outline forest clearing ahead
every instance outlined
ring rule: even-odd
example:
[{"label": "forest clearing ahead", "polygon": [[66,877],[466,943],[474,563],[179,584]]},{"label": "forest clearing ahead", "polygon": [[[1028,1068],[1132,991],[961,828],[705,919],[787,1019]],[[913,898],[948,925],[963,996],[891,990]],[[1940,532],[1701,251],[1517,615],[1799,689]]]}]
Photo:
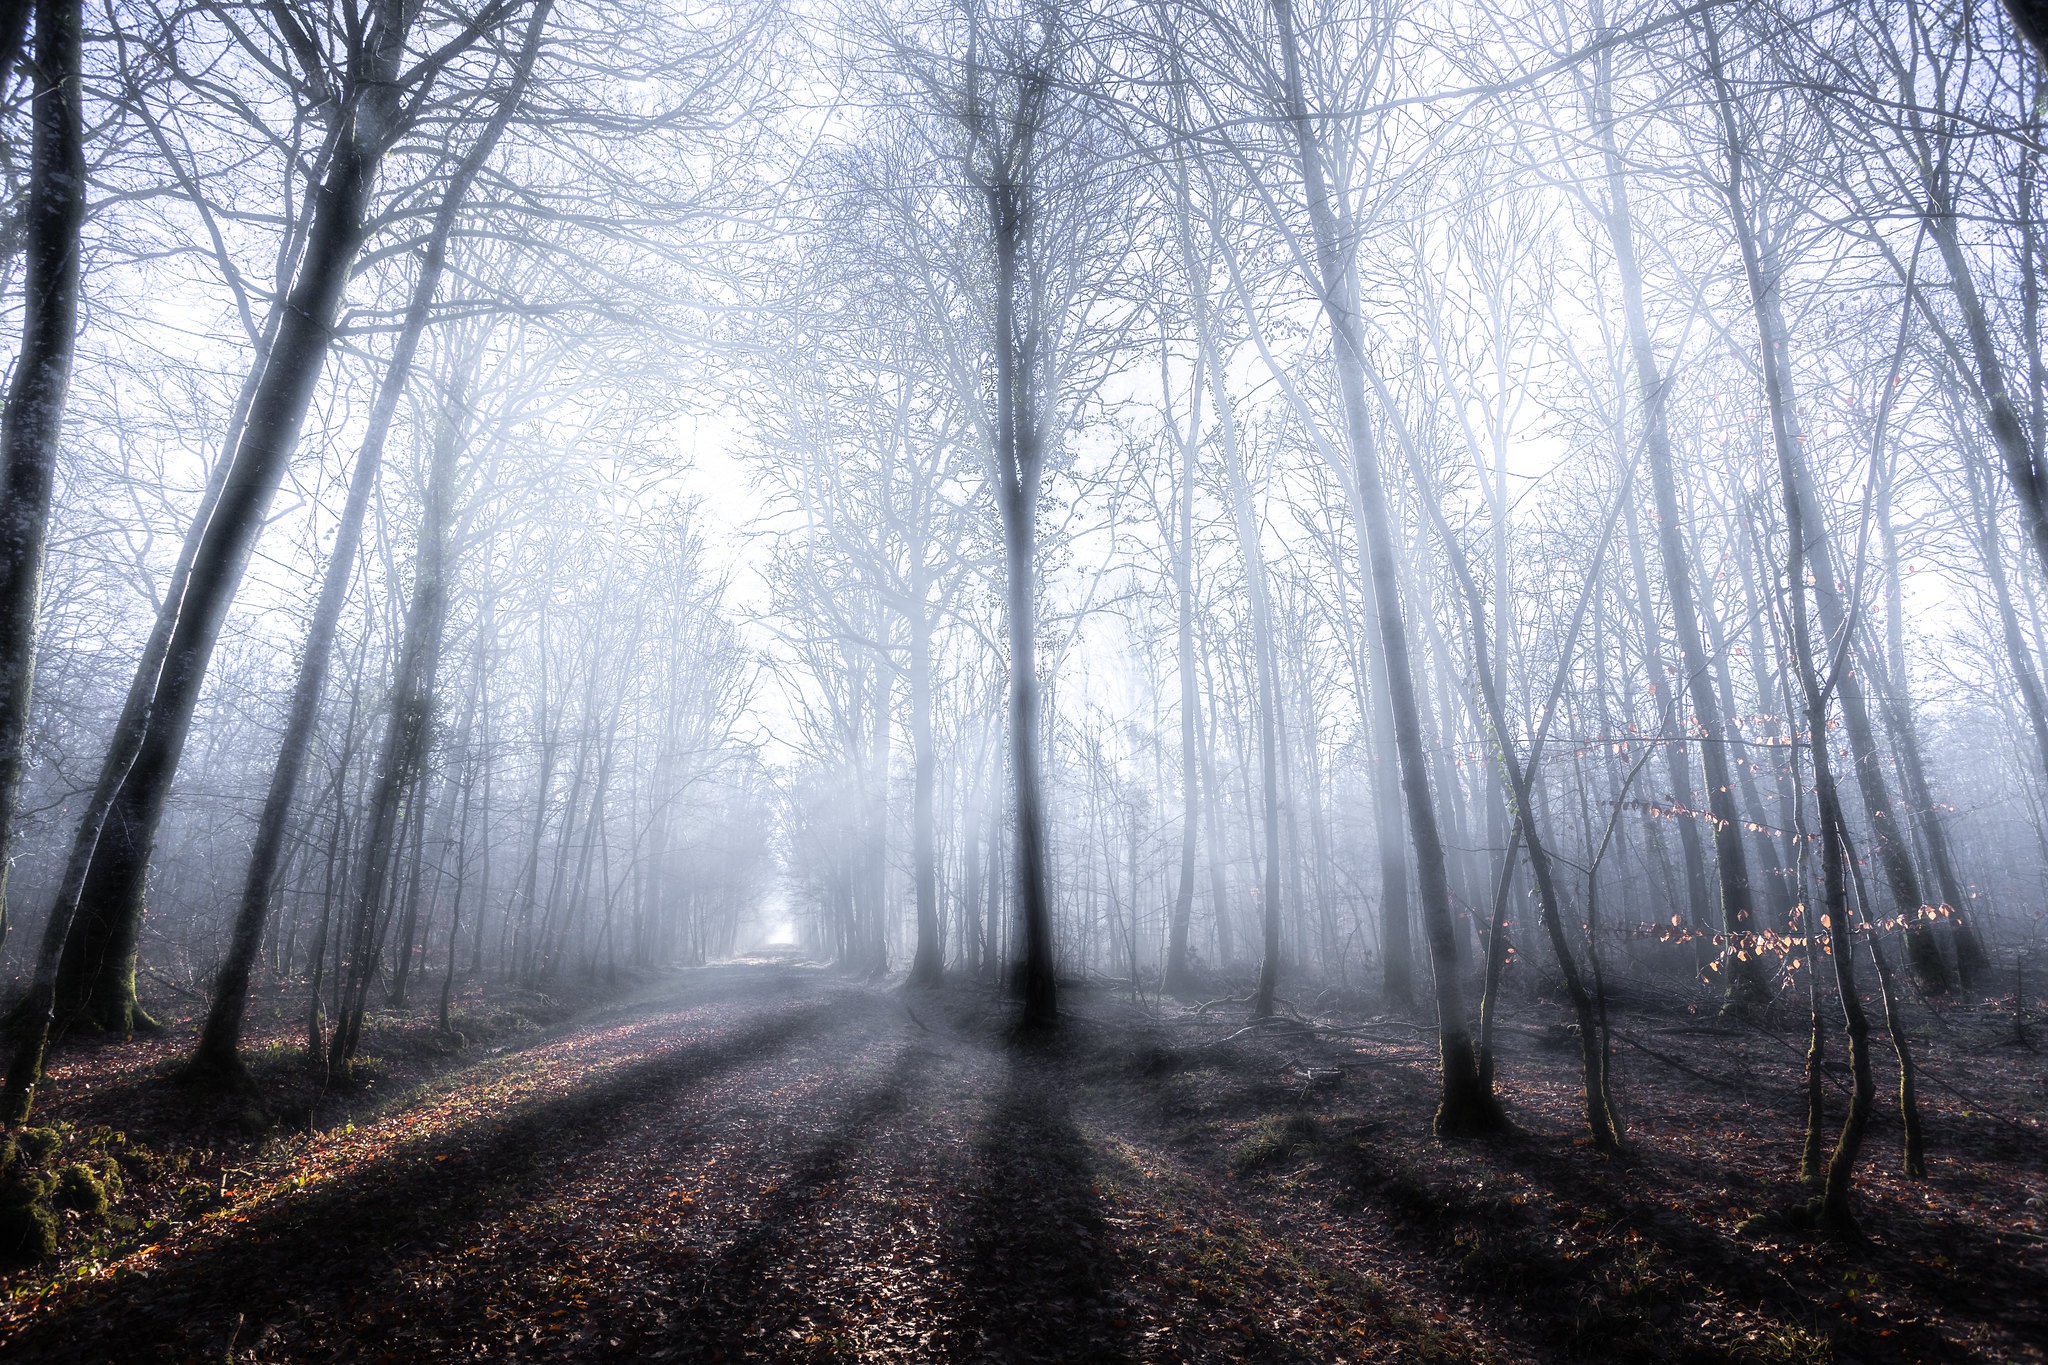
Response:
[{"label": "forest clearing ahead", "polygon": [[[464,1060],[351,1122],[333,1108],[307,1130],[221,1135],[218,1104],[189,1101],[164,1068],[111,1048],[63,1054],[51,1069],[65,1098],[42,1117],[81,1141],[99,1108],[154,1117],[126,1141],[179,1155],[124,1197],[151,1218],[132,1233],[1,1281],[0,1354],[9,1361],[595,1359],[744,1360],[2040,1360],[2048,1331],[2048,1233],[2037,1068],[1989,1005],[1928,1016],[1921,1047],[1931,1171],[1924,1182],[1895,1179],[1897,1128],[1874,1124],[1859,1244],[1794,1229],[1774,1214],[1796,1198],[1802,1061],[1796,1029],[1734,1024],[1644,1000],[1616,1015],[1633,1127],[1625,1156],[1601,1157],[1575,1134],[1576,1050],[1536,1029],[1510,1027],[1501,1089],[1517,1128],[1491,1140],[1437,1141],[1434,1037],[1399,1020],[1317,1012],[1248,1028],[1241,1013],[1076,989],[1053,1037],[1019,1042],[1000,999],[969,985],[933,992],[883,990],[789,960],[759,959],[665,976],[628,997]],[[129,1068],[85,1083],[101,1057]],[[395,1025],[372,1049],[404,1045]]]}]

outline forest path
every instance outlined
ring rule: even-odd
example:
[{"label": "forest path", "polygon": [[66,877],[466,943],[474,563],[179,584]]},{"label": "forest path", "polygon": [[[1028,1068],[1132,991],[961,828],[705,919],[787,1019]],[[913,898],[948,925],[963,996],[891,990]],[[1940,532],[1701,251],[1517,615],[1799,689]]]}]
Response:
[{"label": "forest path", "polygon": [[289,1161],[227,1192],[216,1214],[34,1305],[13,1304],[0,1317],[0,1355],[11,1361],[276,1360],[606,1359],[1301,1360],[1510,1357],[1459,1303],[1352,1268],[1391,1261],[1346,1220],[1303,1226],[1226,1174],[1208,1145],[1188,1141],[1182,1061],[1139,1019],[1104,1006],[1045,1045],[1016,1046],[985,994],[904,995],[855,985],[815,968],[764,961],[692,972],[673,990],[436,1079],[376,1123],[312,1137]]}]

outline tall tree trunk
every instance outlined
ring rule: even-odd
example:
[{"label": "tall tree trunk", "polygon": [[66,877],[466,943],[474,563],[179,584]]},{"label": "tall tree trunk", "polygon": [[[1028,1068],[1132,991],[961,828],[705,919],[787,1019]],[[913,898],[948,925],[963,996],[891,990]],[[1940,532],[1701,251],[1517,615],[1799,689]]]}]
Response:
[{"label": "tall tree trunk", "polygon": [[1856,987],[1847,877],[1846,823],[1833,773],[1828,730],[1828,691],[1838,679],[1846,680],[1847,641],[1831,630],[1840,650],[1824,680],[1815,664],[1807,606],[1807,575],[1832,585],[1831,567],[1807,533],[1811,501],[1802,469],[1773,303],[1776,278],[1766,267],[1744,194],[1745,151],[1735,120],[1717,42],[1710,22],[1705,35],[1726,143],[1728,175],[1722,186],[1740,251],[1764,360],[1763,377],[1778,465],[1788,542],[1786,565],[1790,650],[1804,695],[1809,752],[1813,763],[1823,865],[1824,927],[1844,1016],[1853,1081],[1851,1106],[1828,1166],[1820,1212],[1828,1225],[1847,1231],[1856,1226],[1849,1200],[1855,1165],[1872,1108],[1874,1085],[1868,1051],[1869,1024]]},{"label": "tall tree trunk", "polygon": [[451,1006],[458,969],[464,895],[467,887],[467,845],[475,774],[466,753],[462,759],[465,768],[460,787],[460,812],[457,818],[452,856],[454,861],[454,894],[452,899],[446,968],[438,1003],[438,1029],[443,1034],[450,1033]]},{"label": "tall tree trunk", "polygon": [[[1413,1005],[1413,964],[1400,766],[1392,737],[1393,719],[1388,700],[1383,653],[1376,628],[1357,630],[1359,661],[1357,695],[1370,755],[1376,849],[1381,891],[1382,984],[1389,1004],[1405,1010]],[[1252,339],[1269,371],[1345,492],[1355,528],[1367,523],[1348,456],[1324,438],[1317,413],[1272,351],[1227,235],[1214,237]],[[1345,583],[1341,576],[1336,585],[1346,637],[1353,633]],[[1361,578],[1369,577],[1364,539],[1361,531],[1358,551]],[[1373,597],[1368,583],[1363,590],[1368,605]]]},{"label": "tall tree trunk", "polygon": [[[1492,1023],[1505,955],[1507,905],[1518,847],[1527,849],[1538,895],[1539,914],[1580,1030],[1584,1100],[1590,1140],[1603,1153],[1620,1150],[1621,1124],[1609,1090],[1603,988],[1598,999],[1588,991],[1567,937],[1553,859],[1536,808],[1535,772],[1569,682],[1577,642],[1594,599],[1607,550],[1624,511],[1632,512],[1634,461],[1630,461],[1605,520],[1594,557],[1561,646],[1557,668],[1526,755],[1520,754],[1506,709],[1503,671],[1496,668],[1488,638],[1486,602],[1464,548],[1429,483],[1420,450],[1408,426],[1395,415],[1394,431],[1408,462],[1425,516],[1435,529],[1464,600],[1480,703],[1479,724],[1506,783],[1513,825],[1497,880],[1489,938],[1479,1063],[1481,1083],[1491,1095],[1493,1080]],[[1512,614],[1495,609],[1495,629],[1512,631]],[[1589,953],[1593,893],[1589,879]]]},{"label": "tall tree trunk", "polygon": [[938,759],[937,744],[933,730],[931,684],[931,629],[929,613],[920,585],[910,622],[910,714],[914,768],[913,817],[913,852],[917,925],[917,939],[909,981],[922,986],[935,986],[943,980],[944,958],[939,919],[935,808]]},{"label": "tall tree trunk", "polygon": [[[1256,1019],[1273,1015],[1278,979],[1283,895],[1279,787],[1278,685],[1267,569],[1248,477],[1240,449],[1234,401],[1229,392],[1209,308],[1207,267],[1198,254],[1192,224],[1185,164],[1181,162],[1176,187],[1176,224],[1184,277],[1188,288],[1201,370],[1206,375],[1237,540],[1250,595],[1261,765],[1261,806],[1265,852],[1261,901],[1262,959],[1250,1009]],[[1198,438],[1198,426],[1189,439]]]},{"label": "tall tree trunk", "polygon": [[[1959,378],[1972,387],[2021,511],[2026,536],[2044,573],[2048,573],[2048,474],[2035,443],[2039,433],[2031,432],[2014,398],[1967,251],[1959,236],[1953,185],[1944,149],[1937,152],[1927,146],[1927,136],[1916,113],[1913,118],[1922,155],[1936,158],[1921,165],[1922,182],[1928,196],[1922,219],[1935,243],[1949,277],[1951,297],[1962,320],[1970,348],[1967,362],[1957,348],[1947,348]],[[1929,310],[1930,323],[1940,332],[1943,321]]]},{"label": "tall tree trunk", "polygon": [[1017,844],[1015,874],[1022,934],[1019,980],[1024,1028],[1050,1027],[1057,1015],[1036,641],[1037,509],[1043,466],[1042,432],[1034,401],[1036,319],[1019,318],[1029,219],[1028,188],[1015,178],[1026,168],[1007,163],[984,191],[995,259],[996,463],[1000,485],[997,495],[1005,542],[1005,596],[1009,675],[1009,729]]},{"label": "tall tree trunk", "polygon": [[1881,930],[1874,916],[1852,842],[1843,840],[1857,908],[1865,930],[1865,941],[1878,979],[1880,996],[1888,1036],[1893,1046],[1899,1069],[1898,1092],[1902,1139],[1901,1172],[1910,1179],[1926,1178],[1923,1126],[1917,1099],[1917,1070],[1901,1008],[1896,981],[1883,947]]},{"label": "tall tree trunk", "polygon": [[134,977],[148,867],[157,831],[215,643],[292,452],[328,351],[335,316],[362,238],[366,210],[381,157],[399,131],[399,69],[414,9],[395,0],[381,0],[368,26],[360,77],[337,118],[341,123],[316,201],[305,250],[293,285],[280,305],[280,321],[212,513],[193,525],[191,565],[133,757],[100,826],[58,980],[59,1007],[109,1031],[126,1034],[135,1024]]},{"label": "tall tree trunk", "polygon": [[[0,427],[0,660],[0,944],[8,933],[7,869],[26,746],[41,582],[51,498],[76,336],[80,241],[85,206],[78,0],[47,0],[35,5],[32,117],[33,127],[22,342]],[[29,992],[16,1015],[18,1038],[0,1105],[0,1121],[22,1123],[30,1111],[48,1040],[61,942],[71,915],[61,892],[44,935]],[[27,4],[11,4],[0,15],[1,77],[11,69],[27,21]]]},{"label": "tall tree trunk", "polygon": [[860,945],[860,964],[863,970],[876,976],[888,969],[890,959],[888,937],[890,904],[888,895],[891,756],[894,727],[893,703],[894,679],[885,659],[876,659],[872,708],[874,722],[868,759],[868,797],[865,810],[866,824],[862,849],[865,914]]},{"label": "tall tree trunk", "polygon": [[[1632,506],[1627,515],[1630,557],[1636,587],[1635,598],[1637,621],[1643,642],[1642,657],[1650,691],[1650,703],[1659,718],[1656,741],[1665,761],[1669,800],[1666,805],[1672,808],[1682,856],[1688,925],[1695,934],[1712,933],[1704,856],[1694,802],[1683,717],[1675,703],[1684,693],[1683,687],[1672,693],[1666,706],[1666,689],[1670,686],[1664,661],[1638,518]],[[1709,955],[1704,944],[1700,945],[1698,960],[1704,965]]]},{"label": "tall tree trunk", "polygon": [[518,63],[495,112],[452,175],[437,211],[398,337],[373,404],[298,667],[283,735],[253,841],[228,954],[217,973],[208,1014],[190,1069],[197,1074],[239,1075],[238,1046],[255,954],[269,914],[285,831],[310,747],[339,620],[348,593],[369,500],[380,474],[384,447],[395,410],[408,381],[446,261],[449,240],[464,200],[522,99],[538,53],[544,25],[554,0],[536,0]]},{"label": "tall tree trunk", "polygon": [[1284,76],[1285,113],[1299,163],[1311,219],[1319,302],[1330,326],[1357,487],[1365,518],[1361,532],[1387,672],[1396,743],[1435,980],[1442,1090],[1434,1127],[1445,1134],[1497,1130],[1506,1120],[1481,1087],[1457,956],[1445,857],[1432,797],[1406,632],[1402,617],[1392,527],[1366,399],[1364,341],[1356,310],[1356,285],[1346,244],[1351,236],[1340,228],[1323,169],[1323,156],[1302,93],[1299,49],[1291,0],[1274,0]]},{"label": "tall tree trunk", "polygon": [[[1775,249],[1759,236],[1746,202],[1738,208],[1726,185],[1735,230],[1743,250],[1754,256],[1759,279],[1752,289],[1752,313],[1759,332],[1759,358],[1771,420],[1786,431],[1791,473],[1805,523],[1805,552],[1813,567],[1814,600],[1826,639],[1841,642],[1852,624],[1841,586],[1849,580],[1835,560],[1821,505],[1799,443],[1803,440],[1791,379],[1789,330],[1784,322]],[[1936,994],[1949,989],[1949,973],[1927,915],[1919,881],[1890,795],[1859,668],[1845,666],[1835,685],[1841,700],[1841,713],[1875,847],[1897,914],[1905,924],[1909,959],[1923,988]],[[1731,158],[1741,158],[1733,99],[1717,55],[1711,60],[1719,110]],[[1708,46],[1718,52],[1710,29]]]},{"label": "tall tree trunk", "polygon": [[541,734],[533,821],[520,875],[513,887],[512,897],[517,913],[508,907],[506,933],[500,940],[501,970],[506,980],[515,979],[526,972],[528,958],[532,955],[540,890],[540,862],[548,821],[550,793],[559,756],[560,735],[559,698],[551,703],[549,693],[548,615],[543,597],[537,621],[537,644],[539,703],[534,717]]},{"label": "tall tree trunk", "polygon": [[1998,531],[1996,510],[1972,463],[1965,466],[1980,549],[1999,616],[2001,636],[2035,743],[2042,780],[2048,783],[2048,698],[2032,653],[2020,625],[2005,564],[2005,549]]},{"label": "tall tree trunk", "polygon": [[409,804],[410,850],[406,857],[408,873],[402,898],[397,941],[394,949],[387,1002],[392,1008],[403,1009],[407,1004],[412,960],[420,927],[419,915],[425,883],[427,831],[428,779],[424,767]]},{"label": "tall tree trunk", "polygon": [[[1176,665],[1179,688],[1182,818],[1178,879],[1170,923],[1163,986],[1167,994],[1187,994],[1194,984],[1189,958],[1189,941],[1195,888],[1199,821],[1201,817],[1198,741],[1200,702],[1195,658],[1193,566],[1194,549],[1193,516],[1201,410],[1199,380],[1191,396],[1188,432],[1179,442],[1181,457],[1176,502],[1173,552],[1176,600]],[[1168,393],[1162,349],[1162,395]]]}]

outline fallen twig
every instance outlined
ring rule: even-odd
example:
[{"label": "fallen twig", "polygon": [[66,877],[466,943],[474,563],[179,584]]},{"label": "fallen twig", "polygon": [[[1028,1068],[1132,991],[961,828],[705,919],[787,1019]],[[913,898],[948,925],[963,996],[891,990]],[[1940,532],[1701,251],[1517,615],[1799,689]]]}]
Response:
[{"label": "fallen twig", "polygon": [[162,986],[194,999],[203,1000],[207,998],[205,993],[164,977],[157,972],[145,969],[142,974]]}]

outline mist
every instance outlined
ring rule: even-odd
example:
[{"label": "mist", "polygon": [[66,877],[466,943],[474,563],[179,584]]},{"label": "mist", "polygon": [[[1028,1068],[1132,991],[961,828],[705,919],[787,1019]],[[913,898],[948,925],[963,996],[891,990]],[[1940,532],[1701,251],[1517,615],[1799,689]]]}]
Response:
[{"label": "mist", "polygon": [[[0,8],[0,856],[0,1005],[6,1006],[0,1340],[23,1358],[325,1358],[338,1348],[590,1358],[949,1359],[1757,1358],[1759,1329],[1791,1359],[2037,1359],[2042,1336],[2040,983],[2048,896],[2048,376],[2042,318],[2048,24],[2035,5],[1356,3],[1351,0],[351,0],[180,4],[21,0]],[[336,1298],[370,1264],[330,1234],[359,1217],[414,1280]],[[547,1246],[518,1241],[556,1196],[611,1211]],[[165,1327],[150,1304],[203,1283],[203,1306]]]}]

